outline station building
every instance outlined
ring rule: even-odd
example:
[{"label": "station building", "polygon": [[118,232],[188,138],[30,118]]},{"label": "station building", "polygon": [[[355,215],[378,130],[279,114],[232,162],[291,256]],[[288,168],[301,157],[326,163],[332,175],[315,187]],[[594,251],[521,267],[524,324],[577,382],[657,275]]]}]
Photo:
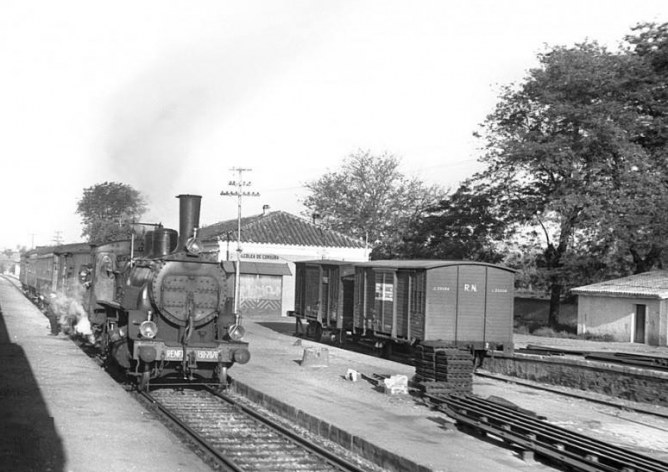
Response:
[{"label": "station building", "polygon": [[668,346],[668,271],[658,270],[575,288],[571,291],[578,296],[578,334],[611,335],[616,341],[625,342],[641,343],[656,346]]},{"label": "station building", "polygon": [[[370,250],[363,241],[321,227],[313,221],[282,211],[269,212],[265,209],[261,214],[241,218],[241,233],[238,241],[238,219],[229,220],[202,227],[198,233],[206,251],[217,252],[218,258],[230,272],[234,272],[236,260],[240,260],[240,295],[239,308],[242,315],[250,317],[264,315],[286,316],[288,311],[294,310],[295,284],[295,262],[318,259],[334,259],[354,262],[367,261]],[[241,252],[236,249],[239,243]]]}]

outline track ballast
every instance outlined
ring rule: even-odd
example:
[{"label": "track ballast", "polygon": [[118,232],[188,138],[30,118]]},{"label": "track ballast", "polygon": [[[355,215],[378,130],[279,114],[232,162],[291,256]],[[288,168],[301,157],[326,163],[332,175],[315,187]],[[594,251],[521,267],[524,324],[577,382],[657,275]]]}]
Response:
[{"label": "track ballast", "polygon": [[221,464],[225,470],[249,472],[254,471],[310,471],[314,472],[337,471],[361,472],[367,470],[338,457],[333,453],[285,428],[268,418],[261,415],[242,405],[226,395],[214,393],[206,389],[160,389],[144,394],[161,412],[165,414]]}]

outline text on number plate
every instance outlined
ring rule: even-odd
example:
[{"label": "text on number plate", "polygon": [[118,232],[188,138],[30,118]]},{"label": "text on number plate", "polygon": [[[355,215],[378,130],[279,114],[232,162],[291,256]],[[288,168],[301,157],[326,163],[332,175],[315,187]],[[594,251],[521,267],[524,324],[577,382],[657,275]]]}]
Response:
[{"label": "text on number plate", "polygon": [[[198,360],[218,360],[218,351],[214,350],[195,350]],[[183,349],[165,349],[165,360],[183,360]],[[192,350],[188,350],[188,353],[192,352]]]}]

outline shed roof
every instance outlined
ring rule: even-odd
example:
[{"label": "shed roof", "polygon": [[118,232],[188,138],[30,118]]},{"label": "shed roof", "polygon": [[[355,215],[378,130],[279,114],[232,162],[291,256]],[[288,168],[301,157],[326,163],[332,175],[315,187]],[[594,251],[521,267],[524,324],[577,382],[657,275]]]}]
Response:
[{"label": "shed roof", "polygon": [[374,261],[356,263],[356,266],[360,267],[383,268],[392,270],[395,269],[431,269],[449,266],[458,266],[469,265],[490,267],[513,272],[516,270],[504,266],[483,262],[456,260],[376,260]]},{"label": "shed roof", "polygon": [[322,259],[310,259],[308,260],[295,261],[295,264],[302,264],[321,265],[342,266],[350,266],[358,264],[359,262],[347,260]]},{"label": "shed roof", "polygon": [[[351,248],[364,248],[364,242],[337,232],[320,228],[307,220],[283,211],[276,211],[269,213],[245,217],[241,219],[241,241],[245,243],[257,243],[304,246]],[[198,232],[199,237],[204,241],[209,241],[228,238],[235,242],[237,238],[238,219],[224,221],[203,227]]]},{"label": "shed roof", "polygon": [[652,298],[664,299],[668,298],[668,271],[664,270],[657,270],[629,276],[579,287],[572,289],[573,293],[579,295],[592,295],[616,297],[629,297]]}]

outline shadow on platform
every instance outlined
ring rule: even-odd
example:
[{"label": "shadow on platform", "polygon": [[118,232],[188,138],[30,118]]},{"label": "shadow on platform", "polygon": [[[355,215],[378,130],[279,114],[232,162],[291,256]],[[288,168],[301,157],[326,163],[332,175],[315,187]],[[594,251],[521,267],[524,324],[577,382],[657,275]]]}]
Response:
[{"label": "shadow on platform", "polygon": [[0,307],[0,373],[0,469],[15,472],[60,472],[64,471],[65,457],[62,441],[58,434],[27,358],[21,346],[12,343],[4,321],[3,315]]},{"label": "shadow on platform", "polygon": [[295,334],[296,330],[296,325],[293,318],[289,321],[259,321],[255,323],[259,325],[267,328],[279,333],[291,336]]}]

